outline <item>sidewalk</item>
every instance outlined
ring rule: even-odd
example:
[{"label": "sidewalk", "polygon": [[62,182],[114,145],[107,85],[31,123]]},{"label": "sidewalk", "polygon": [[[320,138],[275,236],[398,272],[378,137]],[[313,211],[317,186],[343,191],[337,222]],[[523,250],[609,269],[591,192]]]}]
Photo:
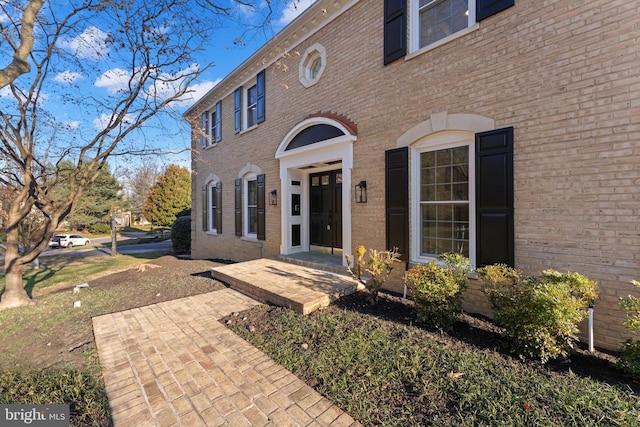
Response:
[{"label": "sidewalk", "polygon": [[360,424],[292,374],[221,324],[217,320],[231,313],[247,309],[260,303],[231,289],[222,290],[93,318],[94,332],[115,427],[134,426],[356,426]]}]

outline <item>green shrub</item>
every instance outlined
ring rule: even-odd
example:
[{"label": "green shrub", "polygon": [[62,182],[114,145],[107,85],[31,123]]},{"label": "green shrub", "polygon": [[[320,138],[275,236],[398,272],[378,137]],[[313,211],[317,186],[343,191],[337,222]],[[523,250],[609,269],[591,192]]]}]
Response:
[{"label": "green shrub", "polygon": [[[620,357],[617,363],[617,366],[635,378],[640,380],[640,340],[627,339],[623,345]],[[627,316],[627,320],[624,325],[631,330],[635,334],[640,334],[640,298],[631,295],[621,298],[621,306],[625,309]],[[632,282],[636,287],[640,288],[640,282],[634,280]]]},{"label": "green shrub", "polygon": [[102,223],[98,222],[91,224],[87,227],[89,232],[92,234],[110,234],[111,232],[111,228],[109,224]]},{"label": "green shrub", "polygon": [[467,273],[470,265],[469,259],[459,254],[443,254],[440,258],[441,262],[433,261],[427,264],[414,266],[408,272],[407,277],[412,296],[415,302],[416,311],[418,320],[425,323],[434,328],[441,330],[446,330],[457,320],[462,309],[462,296],[466,288]]},{"label": "green shrub", "polygon": [[524,277],[518,271],[503,265],[493,265],[477,270],[485,284],[483,290],[487,295],[494,312],[494,321],[505,329],[505,338],[512,351],[526,357],[538,359],[545,363],[549,360],[566,356],[577,340],[578,323],[587,316],[589,306],[597,295],[597,284],[585,276],[575,273],[562,273],[552,270],[545,270],[540,276]]},{"label": "green shrub", "polygon": [[191,244],[191,216],[181,216],[174,221],[171,228],[171,236],[173,251],[181,254],[190,252]]}]

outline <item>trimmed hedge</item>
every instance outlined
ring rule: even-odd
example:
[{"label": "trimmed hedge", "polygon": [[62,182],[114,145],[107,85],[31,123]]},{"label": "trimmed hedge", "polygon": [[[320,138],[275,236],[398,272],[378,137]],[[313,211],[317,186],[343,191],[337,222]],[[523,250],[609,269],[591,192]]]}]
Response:
[{"label": "trimmed hedge", "polygon": [[190,253],[191,245],[191,216],[181,216],[174,221],[171,228],[171,233],[172,247],[174,252],[180,254]]}]

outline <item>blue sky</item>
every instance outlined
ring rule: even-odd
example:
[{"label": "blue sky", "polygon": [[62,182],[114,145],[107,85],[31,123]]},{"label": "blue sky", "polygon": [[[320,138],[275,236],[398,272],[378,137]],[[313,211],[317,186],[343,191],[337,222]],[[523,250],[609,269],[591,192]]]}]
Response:
[{"label": "blue sky", "polygon": [[[57,44],[61,49],[87,64],[86,69],[59,69],[52,75],[39,100],[39,104],[52,114],[51,127],[56,129],[58,139],[65,141],[78,141],[91,136],[101,129],[108,111],[96,116],[94,112],[83,111],[82,106],[64,101],[64,92],[77,91],[84,97],[103,97],[118,93],[131,77],[130,71],[125,71],[127,67],[119,64],[113,51],[106,40],[115,28],[104,28],[100,22],[87,23],[83,28],[75,28],[76,36],[64,38]],[[206,36],[212,40],[205,50],[198,53],[196,67],[212,62],[213,66],[207,69],[190,88],[194,91],[190,99],[184,99],[176,109],[183,112],[269,39],[310,5],[314,0],[290,0],[275,7],[271,26],[264,31],[244,32],[251,26],[260,21],[266,12],[266,3],[261,3],[256,10],[236,5],[233,14],[234,19],[225,19],[223,26]],[[141,144],[170,147],[183,153],[175,155],[158,156],[154,159],[161,165],[176,163],[186,167],[190,166],[190,153],[183,150],[190,146],[188,126],[178,118],[175,123],[158,122],[147,128],[144,135],[134,136],[146,140]],[[12,102],[8,87],[0,90],[0,109],[6,103]],[[112,170],[128,167],[122,159],[112,159]],[[166,136],[168,128],[181,130],[178,135]],[[0,11],[0,24],[6,25],[9,18]],[[7,53],[4,49],[0,52],[0,62],[6,61]],[[242,37],[242,43],[237,42]]]}]

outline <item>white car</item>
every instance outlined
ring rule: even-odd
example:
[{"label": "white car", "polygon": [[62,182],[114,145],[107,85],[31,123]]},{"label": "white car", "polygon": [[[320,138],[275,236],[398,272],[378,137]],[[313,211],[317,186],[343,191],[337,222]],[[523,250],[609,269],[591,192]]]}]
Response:
[{"label": "white car", "polygon": [[70,248],[74,246],[85,246],[91,243],[89,239],[77,234],[59,234],[52,237],[49,242],[49,247],[54,248],[59,248],[63,247]]}]

